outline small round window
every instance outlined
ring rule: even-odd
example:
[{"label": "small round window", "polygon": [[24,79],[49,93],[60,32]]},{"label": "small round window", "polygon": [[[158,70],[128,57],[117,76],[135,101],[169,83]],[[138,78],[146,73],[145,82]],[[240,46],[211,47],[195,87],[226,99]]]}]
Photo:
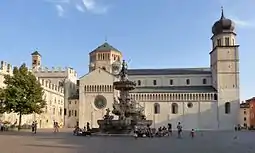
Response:
[{"label": "small round window", "polygon": [[193,106],[193,104],[192,103],[188,103],[187,106],[188,108],[192,108]]},{"label": "small round window", "polygon": [[95,98],[94,103],[95,107],[98,109],[102,109],[106,107],[107,103],[107,101],[105,97],[101,95],[99,95]]}]

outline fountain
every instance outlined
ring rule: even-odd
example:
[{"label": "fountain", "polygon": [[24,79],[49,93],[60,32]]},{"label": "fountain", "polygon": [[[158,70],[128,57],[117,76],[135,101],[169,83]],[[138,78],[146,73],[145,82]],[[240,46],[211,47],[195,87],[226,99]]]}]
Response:
[{"label": "fountain", "polygon": [[116,98],[114,98],[113,108],[112,113],[117,116],[119,118],[115,120],[113,115],[110,115],[110,108],[106,109],[106,114],[102,120],[98,120],[97,122],[99,126],[99,130],[103,133],[116,134],[128,134],[133,130],[135,126],[144,127],[150,126],[152,124],[152,120],[146,120],[146,118],[144,114],[144,108],[137,102],[130,97],[130,91],[135,89],[136,84],[132,81],[128,80],[127,67],[125,60],[123,60],[121,70],[118,75],[120,78],[120,80],[113,83],[115,89],[120,91],[120,97]]}]

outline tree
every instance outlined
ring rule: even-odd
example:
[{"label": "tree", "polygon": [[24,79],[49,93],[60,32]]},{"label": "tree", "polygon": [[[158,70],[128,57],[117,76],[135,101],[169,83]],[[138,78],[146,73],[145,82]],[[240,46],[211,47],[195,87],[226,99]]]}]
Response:
[{"label": "tree", "polygon": [[18,128],[20,131],[21,127],[21,123],[22,115],[25,115],[35,113],[39,114],[43,112],[42,109],[45,107],[46,103],[43,99],[43,95],[44,93],[40,83],[33,74],[33,73],[29,71],[25,64],[23,64],[18,68],[19,67],[14,67],[12,76],[8,75],[5,75],[4,78],[5,78],[4,82],[6,86],[4,90],[4,110],[8,113],[15,112],[13,113],[18,113],[19,117],[19,123]]}]

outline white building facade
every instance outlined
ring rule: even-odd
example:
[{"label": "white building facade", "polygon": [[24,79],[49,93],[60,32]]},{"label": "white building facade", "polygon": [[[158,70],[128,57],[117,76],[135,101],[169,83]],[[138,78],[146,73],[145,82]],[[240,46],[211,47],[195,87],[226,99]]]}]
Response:
[{"label": "white building facade", "polygon": [[[78,75],[76,71],[73,68],[69,67],[62,68],[60,67],[55,67],[49,68],[45,66],[42,65],[42,57],[38,51],[36,51],[31,54],[32,56],[32,70],[36,77],[50,83],[55,84],[58,86],[59,86],[63,87],[64,91],[64,111],[63,109],[64,115],[64,119],[62,122],[65,128],[66,127],[67,127],[71,121],[70,120],[67,114],[69,110],[69,107],[71,107],[68,101],[69,97],[76,95],[77,91],[77,81]],[[52,102],[55,99],[51,99]]]},{"label": "white building facade", "polygon": [[[33,121],[37,121],[38,123],[38,128],[52,128],[53,126],[53,122],[56,121],[63,124],[64,120],[64,88],[60,86],[57,84],[51,83],[50,81],[38,78],[39,83],[40,82],[44,92],[44,99],[47,103],[43,113],[38,115],[39,114],[23,115],[22,118],[22,125],[31,125]],[[4,80],[4,75],[13,75],[12,72],[12,65],[7,63],[3,61],[1,61],[0,70],[0,87],[3,88],[5,87]],[[3,115],[2,113],[0,119],[3,121],[7,121],[11,123],[12,124],[19,120],[19,116],[15,113],[4,113]]]},{"label": "white building facade", "polygon": [[[132,92],[131,96],[143,106],[145,110],[146,119],[153,120],[152,127],[157,128],[161,126],[165,126],[170,122],[174,129],[179,121],[182,124],[184,129],[219,130],[226,130],[231,129],[238,124],[239,104],[239,65],[238,46],[236,43],[236,34],[234,30],[234,22],[225,18],[222,11],[222,17],[212,26],[212,48],[210,54],[210,66],[207,68],[193,68],[159,69],[128,69],[129,79],[136,82],[137,88]],[[122,53],[107,43],[100,46],[90,53],[89,73],[80,78],[79,91],[79,126],[82,127],[88,122],[94,127],[98,127],[97,120],[102,119],[106,108],[112,109],[113,98],[119,96],[112,83],[117,80],[116,75],[120,67],[120,62],[122,59]]]}]

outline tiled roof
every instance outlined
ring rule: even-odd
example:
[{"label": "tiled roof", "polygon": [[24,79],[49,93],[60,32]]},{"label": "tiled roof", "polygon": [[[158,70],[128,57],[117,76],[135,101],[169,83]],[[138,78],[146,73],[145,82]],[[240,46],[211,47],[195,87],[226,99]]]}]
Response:
[{"label": "tiled roof", "polygon": [[169,69],[129,69],[128,71],[128,75],[132,76],[133,75],[179,75],[196,74],[211,74],[211,72],[210,68],[171,68]]},{"label": "tiled roof", "polygon": [[253,97],[247,100],[245,101],[248,102],[255,101],[255,97]]},{"label": "tiled roof", "polygon": [[115,51],[120,52],[120,51],[112,46],[106,42],[105,43],[101,45],[91,52],[93,52],[97,51],[98,52],[111,51]]},{"label": "tiled roof", "polygon": [[249,103],[247,102],[242,103],[240,104],[240,108],[249,108]]},{"label": "tiled roof", "polygon": [[39,52],[38,51],[34,51],[31,55],[37,55],[41,56]]},{"label": "tiled roof", "polygon": [[136,89],[130,92],[137,93],[201,93],[212,92],[216,92],[216,89],[211,86],[168,86],[156,87],[158,86],[152,87],[153,86],[149,87],[136,87]]}]

